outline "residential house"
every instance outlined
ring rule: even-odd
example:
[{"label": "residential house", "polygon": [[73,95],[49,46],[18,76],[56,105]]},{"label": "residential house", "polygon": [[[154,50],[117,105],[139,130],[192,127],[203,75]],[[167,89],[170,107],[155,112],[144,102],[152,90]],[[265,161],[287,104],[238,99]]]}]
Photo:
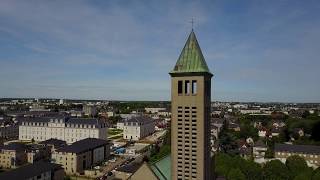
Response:
[{"label": "residential house", "polygon": [[297,155],[304,158],[307,162],[308,164],[312,166],[319,167],[320,165],[320,146],[310,145],[300,145],[282,144],[275,144],[274,153],[275,158],[276,158],[284,162],[290,156]]},{"label": "residential house", "polygon": [[264,158],[265,156],[266,150],[267,152],[267,147],[265,143],[261,140],[259,140],[254,144],[253,149],[253,157],[256,158]]},{"label": "residential house", "polygon": [[258,136],[261,137],[265,137],[269,135],[269,133],[268,129],[264,127],[260,127],[258,130]]},{"label": "residential house", "polygon": [[281,129],[279,128],[273,128],[272,127],[271,132],[272,137],[278,137],[280,135],[281,131]]}]

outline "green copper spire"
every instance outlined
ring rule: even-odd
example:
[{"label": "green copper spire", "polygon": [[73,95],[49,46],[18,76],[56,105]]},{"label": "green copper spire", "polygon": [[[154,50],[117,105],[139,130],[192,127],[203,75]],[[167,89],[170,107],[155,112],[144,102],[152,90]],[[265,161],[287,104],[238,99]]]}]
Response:
[{"label": "green copper spire", "polygon": [[209,69],[206,63],[195,35],[194,31],[192,30],[184,47],[178,59],[174,68],[170,73],[182,73],[201,72],[206,72],[211,74]]}]

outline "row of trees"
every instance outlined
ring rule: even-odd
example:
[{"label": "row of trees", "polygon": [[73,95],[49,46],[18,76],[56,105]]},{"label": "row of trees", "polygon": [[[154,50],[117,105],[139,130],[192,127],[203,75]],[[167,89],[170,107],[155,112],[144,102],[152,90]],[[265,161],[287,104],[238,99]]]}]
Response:
[{"label": "row of trees", "polygon": [[223,153],[218,153],[215,158],[215,171],[218,176],[223,176],[230,180],[270,180],[268,179],[276,180],[320,180],[320,170],[318,169],[313,170],[312,168],[308,167],[306,161],[302,158],[298,156],[292,156],[288,158],[285,164],[278,160],[272,160],[268,162],[262,166],[259,164],[251,160],[246,160],[238,156],[233,156]]},{"label": "row of trees", "polygon": [[169,102],[165,102],[149,101],[135,101],[133,102],[113,102],[109,105],[113,106],[116,111],[117,109],[116,113],[129,113],[133,111],[140,110],[144,110],[145,107],[167,107],[171,104]]}]

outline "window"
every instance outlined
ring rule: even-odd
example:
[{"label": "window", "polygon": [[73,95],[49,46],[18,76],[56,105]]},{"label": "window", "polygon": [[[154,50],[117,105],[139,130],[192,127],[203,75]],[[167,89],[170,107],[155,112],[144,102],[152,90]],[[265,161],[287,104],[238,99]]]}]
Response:
[{"label": "window", "polygon": [[185,94],[190,94],[190,82],[191,81],[187,80],[185,82]]},{"label": "window", "polygon": [[197,81],[196,80],[192,80],[192,94],[196,94],[197,92]]},{"label": "window", "polygon": [[182,94],[182,90],[183,88],[182,85],[183,87],[183,82],[182,81],[178,81],[178,94]]}]

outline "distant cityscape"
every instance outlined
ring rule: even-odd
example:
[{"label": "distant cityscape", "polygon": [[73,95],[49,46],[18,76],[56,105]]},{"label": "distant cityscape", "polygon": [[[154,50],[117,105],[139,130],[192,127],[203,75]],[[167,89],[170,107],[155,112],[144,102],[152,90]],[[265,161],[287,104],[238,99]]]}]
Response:
[{"label": "distant cityscape", "polygon": [[[319,3],[294,1],[261,1],[257,2],[237,1],[231,2],[221,1],[113,1],[18,1],[6,0],[0,6],[0,73],[0,180],[216,180],[320,180],[320,102],[316,103],[319,98],[319,22]],[[269,99],[290,100],[287,102],[225,102],[220,99],[233,100],[251,99],[256,100]],[[203,55],[195,30],[201,32],[205,53]],[[184,45],[180,42],[186,29],[190,30]],[[150,99],[159,99],[169,97],[166,101],[144,101]]]},{"label": "distant cityscape", "polygon": [[[2,143],[0,157],[0,165],[3,170],[26,177],[32,174],[21,174],[27,169],[31,171],[38,166],[47,167],[33,176],[38,176],[49,171],[55,177],[67,175],[67,177],[116,177],[120,179],[127,179],[148,165],[157,174],[165,174],[161,171],[169,171],[162,161],[168,161],[167,157],[170,153],[170,139],[168,134],[171,120],[171,102],[158,102],[140,101],[130,102],[126,101],[47,99],[8,99],[1,99],[0,105],[1,113],[0,119],[1,123],[0,132]],[[253,163],[264,164],[276,159],[284,163],[287,158],[296,155],[304,160],[309,167],[317,168],[320,164],[320,137],[318,131],[320,120],[320,104],[314,103],[267,103],[211,102],[211,131],[210,142],[211,150],[215,155],[217,177],[227,177],[223,169],[226,163],[225,156],[230,156],[228,161],[237,161],[230,158],[242,157],[244,162],[253,159]],[[7,177],[5,173],[0,173],[0,177]]]}]

